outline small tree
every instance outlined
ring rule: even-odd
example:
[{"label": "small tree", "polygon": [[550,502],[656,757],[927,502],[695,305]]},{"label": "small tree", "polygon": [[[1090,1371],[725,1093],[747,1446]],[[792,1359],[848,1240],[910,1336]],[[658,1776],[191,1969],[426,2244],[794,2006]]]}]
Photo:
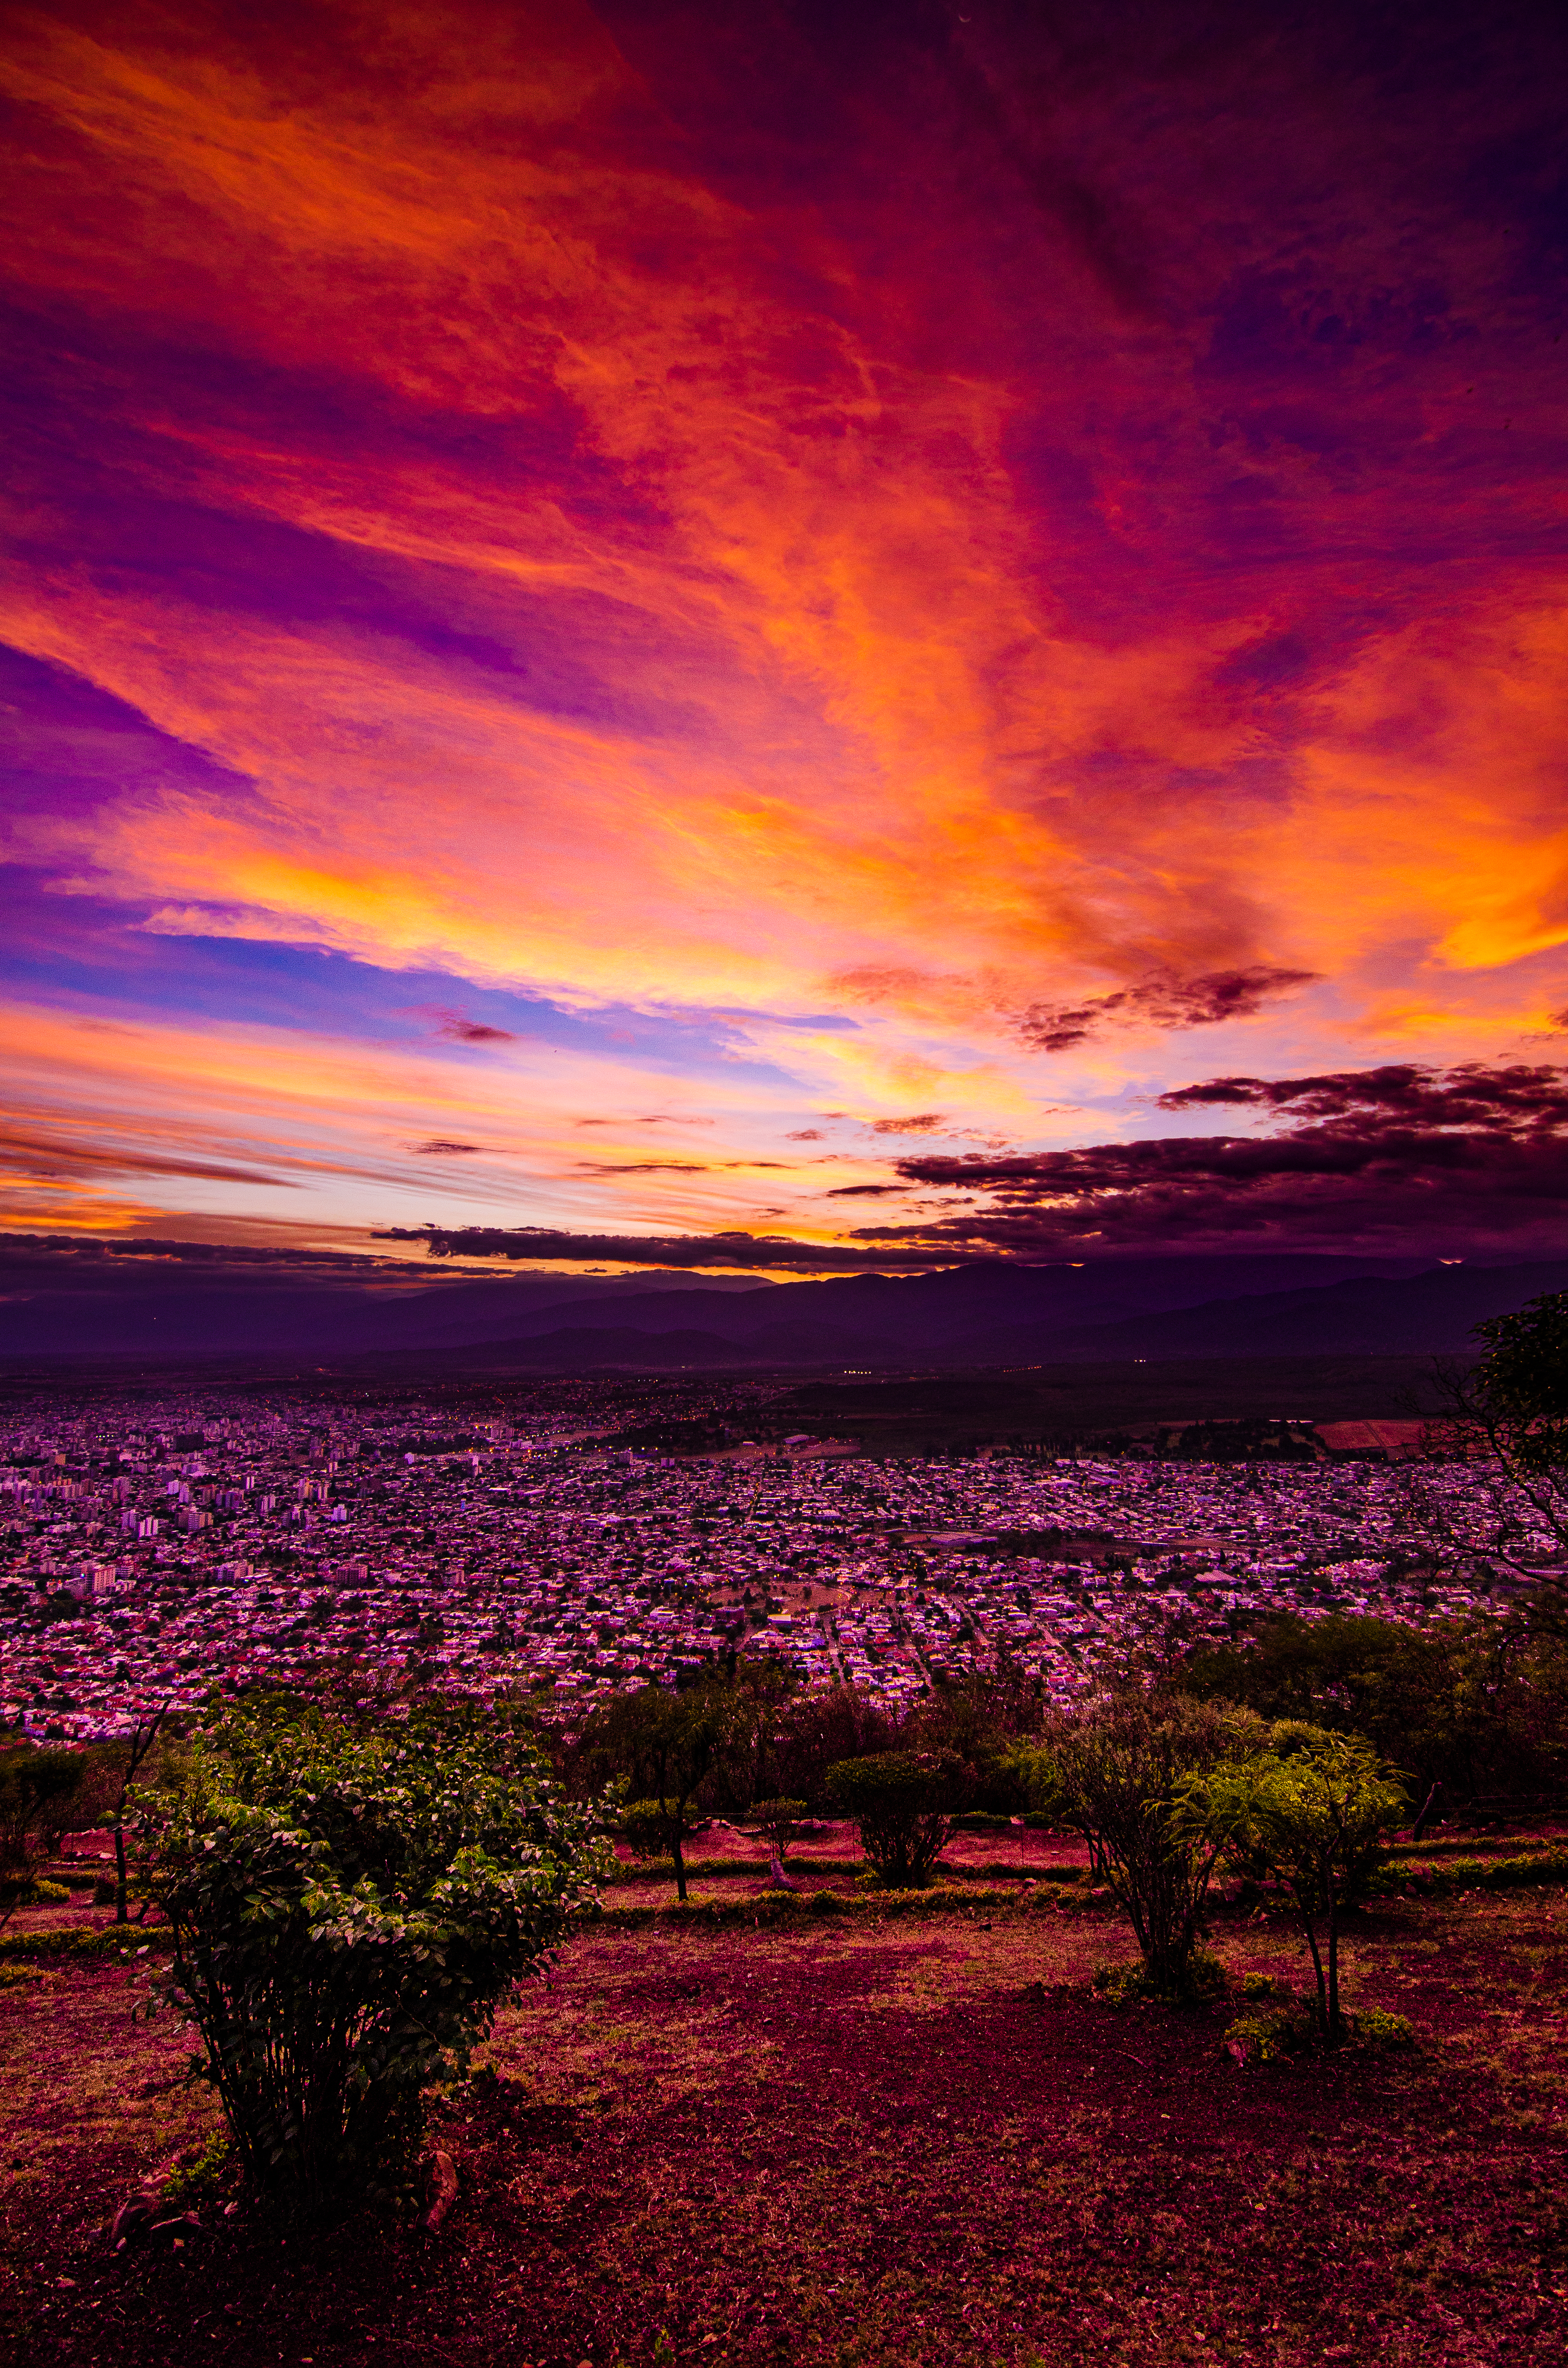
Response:
[{"label": "small tree", "polygon": [[637,1794],[642,1836],[658,1841],[673,1860],[679,1900],[688,1896],[684,1849],[698,1821],[694,1797],[713,1770],[733,1727],[733,1701],[722,1687],[709,1682],[677,1693],[653,1684],[618,1700],[597,1716],[582,1740],[583,1763],[627,1779]]},{"label": "small tree", "polygon": [[909,1753],[890,1751],[835,1764],[827,1770],[826,1786],[834,1804],[857,1824],[864,1853],[883,1884],[893,1889],[924,1884],[952,1830],[951,1818],[963,1807],[969,1788],[969,1771],[953,1752]]},{"label": "small tree", "polygon": [[1164,1997],[1184,1997],[1193,1987],[1193,1959],[1212,1873],[1224,1839],[1185,1814],[1185,1793],[1190,1780],[1255,1748],[1263,1730],[1256,1720],[1181,1696],[1152,1695],[1129,1688],[1076,1717],[1061,1719],[1051,1736],[1047,1766],[1053,1771],[1062,1821],[1085,1837],[1093,1873],[1108,1887],[1132,1924],[1151,1986]]},{"label": "small tree", "polygon": [[1254,1878],[1278,1880],[1290,1890],[1312,1954],[1316,1986],[1315,2012],[1324,2044],[1336,2046],[1345,2033],[1338,1979],[1339,1918],[1386,1856],[1386,1835],[1407,1816],[1409,1804],[1403,1784],[1363,1739],[1287,1720],[1269,1729],[1267,1751],[1237,1767],[1221,1769],[1190,1784],[1186,1796],[1194,1828]]},{"label": "small tree", "polygon": [[173,1788],[140,1802],[148,1886],[172,1928],[174,1960],[165,1994],[197,2025],[205,2051],[199,2066],[216,2091],[250,2182],[295,2211],[324,2214],[371,2189],[406,2184],[424,2126],[424,2092],[434,2079],[464,2064],[513,1982],[537,1971],[594,1896],[605,1861],[599,1816],[560,1798],[528,1737],[503,1710],[454,1702],[415,1703],[403,1719],[295,1703],[273,1696],[230,1706],[197,1735]]},{"label": "small tree", "polygon": [[752,1816],[781,1864],[795,1836],[796,1826],[808,1813],[805,1800],[781,1797],[754,1803]]},{"label": "small tree", "polygon": [[165,1704],[153,1712],[136,1716],[130,1733],[114,1738],[93,1752],[93,1770],[88,1782],[93,1796],[93,1808],[111,1834],[115,1861],[115,1921],[121,1925],[129,1921],[129,1873],[126,1838],[127,1816],[132,1793],[139,1783],[145,1784],[153,1772],[153,1756],[171,1705]]},{"label": "small tree", "polygon": [[[1445,1406],[1428,1425],[1428,1442],[1468,1467],[1469,1485],[1460,1496],[1435,1487],[1417,1467],[1406,1478],[1404,1516],[1410,1532],[1438,1557],[1476,1554],[1529,1581],[1568,1549],[1568,1292],[1551,1292],[1472,1328],[1483,1352],[1471,1369],[1439,1368],[1437,1377]],[[1517,1616],[1535,1632],[1568,1635],[1568,1599],[1559,1584],[1540,1582]]]}]

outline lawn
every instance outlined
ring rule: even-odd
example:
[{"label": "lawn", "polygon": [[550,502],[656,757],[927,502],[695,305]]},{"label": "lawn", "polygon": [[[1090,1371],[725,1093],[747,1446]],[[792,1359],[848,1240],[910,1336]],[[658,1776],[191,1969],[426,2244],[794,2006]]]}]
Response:
[{"label": "lawn", "polygon": [[[1107,2007],[1086,1987],[1096,1963],[1129,1952],[1120,1921],[1096,1906],[1013,1907],[903,1923],[801,1916],[794,1929],[590,1930],[499,2024],[477,2078],[437,2110],[461,2192],[439,2238],[363,2219],[304,2242],[210,2198],[180,2247],[108,2248],[104,2227],[141,2173],[199,2150],[213,2123],[203,2092],[183,2085],[183,2036],[131,2020],[133,1991],[119,1963],[45,1961],[0,1989],[0,2140],[12,2172],[0,2321],[31,2363],[390,2363],[493,2358],[520,2368],[780,2362],[944,2368],[946,2363],[1387,2362],[1559,2362],[1568,2351],[1568,2222],[1562,2066],[1568,1987],[1564,1901],[1558,1893],[1395,1903],[1361,1921],[1347,1952],[1350,2000],[1407,2014],[1420,2038],[1414,2051],[1238,2068],[1219,2044],[1228,2011]],[[1300,1982],[1305,1962],[1287,1923],[1219,1913],[1213,1942],[1229,1965]]]}]

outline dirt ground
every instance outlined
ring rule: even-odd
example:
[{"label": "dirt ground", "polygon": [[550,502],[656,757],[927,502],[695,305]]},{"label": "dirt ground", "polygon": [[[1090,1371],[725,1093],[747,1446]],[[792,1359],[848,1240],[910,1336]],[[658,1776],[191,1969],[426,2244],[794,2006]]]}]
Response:
[{"label": "dirt ground", "polygon": [[[588,1932],[499,2024],[477,2078],[437,2112],[461,2193],[438,2239],[363,2218],[305,2242],[215,2197],[178,2248],[109,2250],[105,2224],[142,2173],[200,2148],[215,2123],[204,2092],[184,2084],[185,2037],[136,2021],[123,1964],[47,1963],[0,1989],[0,2156],[10,2173],[0,2275],[0,2328],[17,2359],[97,2368],[199,2361],[228,2368],[503,2360],[512,2368],[790,2362],[790,2368],[1211,2362],[1558,2362],[1568,2351],[1568,2132],[1562,2082],[1568,1993],[1568,1908],[1553,1895],[1396,1905],[1360,1923],[1347,1957],[1351,2001],[1394,2008],[1417,2027],[1415,2051],[1238,2069],[1219,2044],[1228,2009],[1111,2009],[1085,1987],[1095,1963],[1131,1953],[1119,1918],[1078,1907],[880,1925],[802,1918],[799,1930]],[[1289,1926],[1221,1915],[1214,1943],[1230,1966],[1301,1981],[1305,1964]]]}]

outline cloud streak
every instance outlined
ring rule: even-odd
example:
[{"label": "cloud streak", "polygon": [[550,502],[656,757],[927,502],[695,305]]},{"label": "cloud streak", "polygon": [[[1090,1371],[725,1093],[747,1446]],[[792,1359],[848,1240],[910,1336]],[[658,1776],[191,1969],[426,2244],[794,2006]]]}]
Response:
[{"label": "cloud streak", "polygon": [[[1231,1081],[1506,1066],[1568,1009],[1568,837],[1561,794],[1568,624],[1554,187],[1568,33],[1549,15],[1446,10],[1440,40],[1337,1],[1278,23],[1245,6],[1108,6],[1073,28],[1042,9],[812,11],[434,0],[372,42],[354,17],[74,0],[12,19],[0,79],[19,164],[0,279],[11,560],[0,597],[12,1003],[73,1054],[35,1097],[43,1137],[85,1147],[16,1180],[28,1220],[139,1225],[163,1210],[245,1223],[279,1177],[324,1224],[501,1212],[594,1238],[726,1238],[781,1206],[790,1238],[815,1242],[885,1182],[900,1136],[1017,1143],[1026,1168],[964,1164],[1024,1226],[1019,1179],[1174,1116],[1192,1029]],[[778,1163],[846,1111],[869,1156],[831,1195]],[[1198,1223],[1198,1172],[1165,1181],[1172,1225]],[[634,1128],[668,1124],[669,1160],[638,1159]],[[267,993],[267,1042],[223,996]],[[591,1125],[611,1156],[586,1171],[569,1136]],[[1399,1188],[1418,1227],[1435,1205],[1412,1173]]]},{"label": "cloud streak", "polygon": [[1165,1110],[1248,1110],[1288,1120],[1287,1131],[1264,1136],[1181,1136],[1001,1159],[914,1157],[899,1162],[907,1183],[990,1196],[983,1213],[939,1223],[937,1233],[1016,1257],[1045,1257],[1075,1241],[1120,1247],[1254,1247],[1289,1242],[1348,1250],[1403,1241],[1425,1249],[1519,1249],[1551,1246],[1568,1221],[1568,1071],[1545,1065],[1493,1070],[1472,1064],[1446,1073],[1404,1066],[1297,1079],[1219,1078],[1163,1096]]}]

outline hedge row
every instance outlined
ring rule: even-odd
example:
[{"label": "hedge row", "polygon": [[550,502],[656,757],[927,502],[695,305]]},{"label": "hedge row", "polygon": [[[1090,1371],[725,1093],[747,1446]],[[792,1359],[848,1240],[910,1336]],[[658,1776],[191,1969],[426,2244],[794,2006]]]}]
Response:
[{"label": "hedge row", "polygon": [[768,1893],[743,1899],[694,1900],[604,1908],[592,1921],[598,1927],[619,1930],[665,1925],[729,1928],[746,1924],[790,1925],[812,1918],[881,1921],[952,1915],[975,1915],[1061,1904],[1060,1894],[1043,1892],[1022,1903],[1016,1888],[940,1884],[907,1891],[816,1892],[808,1894]]},{"label": "hedge row", "polygon": [[75,1925],[33,1929],[19,1932],[0,1934],[0,1960],[50,1957],[114,1955],[123,1951],[133,1955],[142,1951],[169,1947],[167,1928],[127,1926],[93,1927]]},{"label": "hedge row", "polygon": [[[1076,1864],[1027,1864],[1003,1859],[966,1867],[937,1861],[948,1883],[989,1883],[998,1878],[1027,1879],[1069,1884],[1088,1878],[1088,1868]],[[687,1881],[755,1877],[764,1872],[764,1863],[755,1858],[687,1861]],[[797,1874],[812,1872],[861,1874],[868,1864],[863,1859],[813,1857],[791,1851],[784,1862],[788,1872]],[[647,1881],[674,1881],[674,1861],[665,1856],[630,1866],[621,1865],[607,1879],[608,1888]]]},{"label": "hedge row", "polygon": [[1437,1866],[1392,1865],[1385,1872],[1381,1889],[1415,1889],[1434,1895],[1470,1890],[1500,1891],[1568,1884],[1568,1854],[1560,1851],[1548,1854],[1521,1855],[1486,1860],[1453,1858]]}]

